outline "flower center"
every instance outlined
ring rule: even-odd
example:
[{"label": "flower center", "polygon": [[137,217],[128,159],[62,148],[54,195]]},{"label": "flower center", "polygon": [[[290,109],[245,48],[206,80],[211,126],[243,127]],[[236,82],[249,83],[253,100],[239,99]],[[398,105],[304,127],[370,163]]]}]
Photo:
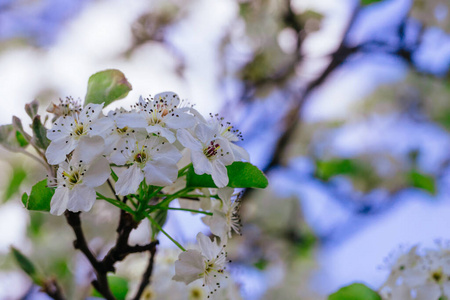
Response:
[{"label": "flower center", "polygon": [[221,145],[213,143],[216,141],[211,141],[209,146],[205,147],[203,150],[204,155],[209,159],[210,159],[216,156]]},{"label": "flower center", "polygon": [[118,128],[118,126],[116,129],[119,134],[122,134],[127,132],[128,128],[127,126],[126,126],[122,128]]},{"label": "flower center", "polygon": [[83,124],[77,124],[73,131],[74,135],[78,137],[85,135],[87,132],[86,133],[85,128]]},{"label": "flower center", "polygon": [[431,277],[436,283],[441,283],[441,281],[443,278],[443,273],[442,268],[440,268],[432,272]]},{"label": "flower center", "polygon": [[63,173],[64,178],[69,187],[72,187],[76,185],[77,184],[82,182],[82,176],[84,174],[79,172],[81,171],[77,170],[73,170],[73,171],[69,173],[65,171]]},{"label": "flower center", "polygon": [[144,151],[137,153],[134,157],[134,161],[140,164],[144,163],[146,162],[148,157],[146,153]]}]

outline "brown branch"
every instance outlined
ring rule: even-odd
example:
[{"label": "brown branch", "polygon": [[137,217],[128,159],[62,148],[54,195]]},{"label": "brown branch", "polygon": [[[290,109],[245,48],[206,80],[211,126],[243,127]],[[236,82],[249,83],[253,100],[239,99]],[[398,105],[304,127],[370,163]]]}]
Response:
[{"label": "brown branch", "polygon": [[150,280],[153,269],[154,259],[156,252],[156,246],[159,242],[157,241],[148,245],[154,244],[152,248],[150,248],[150,256],[148,265],[146,270],[142,277],[142,279],[138,290],[134,298],[132,299],[137,300],[139,300],[146,287],[150,284]]},{"label": "brown branch", "polygon": [[62,290],[56,280],[56,279],[53,278],[48,280],[43,283],[42,291],[55,300],[66,300],[65,296],[63,294]]},{"label": "brown branch", "polygon": [[81,226],[80,214],[79,212],[75,213],[74,212],[66,211],[65,216],[68,223],[72,228],[75,234],[76,238],[74,242],[74,248],[80,250],[84,254],[91,264],[95,271],[97,279],[92,282],[92,284],[97,290],[101,294],[108,300],[116,300],[112,293],[111,293],[107,279],[107,270],[104,268],[102,263],[97,260],[97,259],[91,251],[88,246]]}]

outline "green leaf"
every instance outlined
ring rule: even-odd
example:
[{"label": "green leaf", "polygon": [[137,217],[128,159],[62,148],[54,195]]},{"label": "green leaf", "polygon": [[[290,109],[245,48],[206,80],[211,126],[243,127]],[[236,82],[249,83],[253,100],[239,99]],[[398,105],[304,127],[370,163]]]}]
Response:
[{"label": "green leaf", "polygon": [[32,188],[29,197],[25,192],[22,197],[22,202],[27,210],[44,211],[50,211],[50,205],[51,199],[54,193],[54,189],[47,187],[47,179],[45,179],[35,184]]},{"label": "green leaf", "polygon": [[20,166],[16,166],[13,168],[13,172],[8,186],[5,192],[4,196],[4,200],[6,201],[8,200],[18,192],[21,185],[25,179],[27,175],[26,171],[21,167]]},{"label": "green leaf", "polygon": [[[108,277],[108,282],[112,293],[115,297],[118,300],[125,300],[126,296],[128,292],[128,284],[127,280],[123,278],[118,276],[111,275],[109,276]],[[96,297],[103,298],[103,297],[98,291],[94,289],[91,296]]]},{"label": "green leaf", "polygon": [[23,134],[18,131],[16,131],[16,139],[18,143],[21,148],[25,148],[29,143],[23,135]]},{"label": "green leaf", "polygon": [[355,283],[348,286],[342,288],[328,297],[328,300],[381,300],[381,297],[374,291],[363,284],[359,283]]},{"label": "green leaf", "polygon": [[44,126],[41,121],[40,115],[36,115],[33,119],[32,126],[33,136],[33,141],[34,143],[37,147],[46,150],[50,143],[50,141],[47,137],[47,130]]},{"label": "green leaf", "polygon": [[37,114],[37,113],[39,106],[39,102],[37,100],[33,100],[32,102],[25,105],[25,110],[27,114],[28,114],[31,119],[35,119],[34,118]]},{"label": "green leaf", "polygon": [[361,4],[362,6],[366,6],[374,3],[380,2],[383,0],[361,0]]},{"label": "green leaf", "polygon": [[126,97],[132,88],[131,84],[127,80],[122,72],[118,70],[114,69],[109,69],[93,74],[89,79],[88,84],[88,88],[87,93],[85,99],[85,105],[90,103],[99,104],[104,103],[105,107],[114,101]]},{"label": "green leaf", "polygon": [[[18,117],[14,116],[13,117],[13,121],[12,123],[14,127],[22,136],[21,139],[22,137],[25,141],[26,145],[28,145],[28,141],[32,140],[31,139],[31,136],[27,133],[24,131],[21,120]],[[19,137],[18,139],[18,140],[21,145],[25,142],[19,140]],[[25,147],[24,146],[20,146],[23,147]],[[17,134],[16,135],[17,137]]]},{"label": "green leaf", "polygon": [[27,257],[17,249],[13,247],[11,247],[11,252],[14,258],[18,264],[19,266],[36,284],[41,285],[43,281],[42,277],[38,272],[35,266],[29,258]]},{"label": "green leaf", "polygon": [[22,146],[24,143],[25,138],[23,137],[21,133],[16,130],[12,124],[7,124],[9,125],[4,125],[0,126],[0,145],[1,145],[8,150],[14,152],[20,151],[24,146]]},{"label": "green leaf", "polygon": [[408,175],[408,179],[410,183],[412,186],[426,191],[433,195],[437,194],[436,193],[436,183],[435,178],[430,175],[421,173],[418,172],[413,170]]},{"label": "green leaf", "polygon": [[[239,162],[237,161],[226,167],[228,172],[229,182],[227,186],[234,188],[266,188],[268,185],[268,181],[264,173],[255,166],[250,163],[246,162]],[[215,188],[218,186],[215,185],[211,176],[206,174],[200,175],[196,174],[193,167],[190,167],[187,173],[186,181],[187,180],[186,187],[204,187]]]},{"label": "green leaf", "polygon": [[322,180],[327,181],[334,176],[344,174],[349,175],[361,173],[362,166],[356,161],[349,159],[333,159],[329,160],[316,161],[316,171],[315,176]]}]

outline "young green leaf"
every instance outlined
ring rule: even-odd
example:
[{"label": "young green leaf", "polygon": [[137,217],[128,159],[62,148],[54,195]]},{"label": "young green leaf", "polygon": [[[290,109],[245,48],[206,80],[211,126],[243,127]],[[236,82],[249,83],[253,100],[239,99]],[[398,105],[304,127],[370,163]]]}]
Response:
[{"label": "young green leaf", "polygon": [[33,101],[25,105],[25,110],[29,117],[32,119],[37,115],[37,113],[39,106],[39,102],[37,100],[33,100]]},{"label": "young green leaf", "polygon": [[359,283],[355,283],[348,286],[342,288],[328,297],[328,300],[381,300],[381,297],[374,291],[363,284]]},{"label": "young green leaf", "polygon": [[50,141],[47,137],[47,130],[44,126],[41,121],[40,115],[36,115],[33,119],[32,126],[33,135],[34,135],[32,140],[37,147],[46,150],[50,143]]},{"label": "young green leaf", "polygon": [[[109,276],[108,277],[108,282],[112,293],[115,297],[118,300],[125,300],[126,296],[128,292],[128,284],[127,280],[123,278],[118,276],[111,275]],[[98,291],[94,289],[92,293],[92,296],[96,297],[103,298],[103,297]]]},{"label": "young green leaf", "polygon": [[[14,116],[13,115],[13,119],[12,123],[15,129],[21,134],[23,139],[25,139],[27,146],[28,144],[32,137],[29,134],[24,131],[23,126],[21,121],[18,117]],[[21,142],[18,138],[20,144],[22,144],[25,142]]]},{"label": "young green leaf", "polygon": [[88,88],[87,93],[85,99],[85,105],[92,103],[99,104],[104,103],[105,107],[114,101],[126,97],[129,92],[132,88],[131,84],[127,80],[122,72],[118,70],[114,69],[109,69],[93,74],[89,79],[88,84]]},{"label": "young green leaf", "polygon": [[41,285],[43,282],[42,276],[39,274],[35,266],[29,258],[27,257],[17,249],[13,247],[11,247],[11,252],[14,258],[15,259],[19,266],[36,284]]},{"label": "young green leaf", "polygon": [[22,147],[24,147],[28,144],[25,139],[20,132],[17,131],[12,124],[7,124],[9,125],[4,125],[0,126],[0,145],[10,151],[15,152],[19,151]]},{"label": "young green leaf", "polygon": [[424,190],[428,192],[433,195],[437,194],[436,193],[436,182],[434,177],[423,173],[419,173],[419,172],[412,170],[408,175],[408,179],[411,185],[416,188]]},{"label": "young green leaf", "polygon": [[[226,167],[228,174],[229,182],[227,186],[234,188],[266,188],[268,185],[268,181],[264,173],[255,166],[250,163],[246,162],[235,162],[230,165]],[[211,176],[206,174],[201,175],[197,175],[191,166],[189,170],[188,169],[186,180],[187,180],[186,187],[204,187],[215,188],[218,186],[215,185]]]},{"label": "young green leaf", "polygon": [[54,193],[54,189],[47,187],[47,179],[45,179],[35,184],[32,188],[29,197],[25,192],[22,197],[22,202],[27,210],[44,211],[50,211],[50,205],[51,199]]}]

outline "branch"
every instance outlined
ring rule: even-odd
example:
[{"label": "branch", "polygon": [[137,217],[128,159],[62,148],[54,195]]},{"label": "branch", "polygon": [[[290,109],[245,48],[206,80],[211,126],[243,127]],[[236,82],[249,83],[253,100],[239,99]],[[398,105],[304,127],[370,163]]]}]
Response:
[{"label": "branch", "polygon": [[150,250],[150,256],[148,265],[146,270],[142,277],[142,279],[138,290],[133,300],[139,300],[146,287],[150,284],[150,280],[153,268],[154,261],[154,257],[156,253],[156,245],[160,242],[156,241],[148,245],[153,245],[153,246]]},{"label": "branch", "polygon": [[84,254],[91,264],[95,271],[97,279],[92,282],[92,284],[97,290],[100,293],[108,300],[116,300],[112,293],[111,293],[107,279],[107,271],[103,266],[103,264],[98,261],[89,248],[86,241],[81,225],[80,214],[79,212],[75,213],[74,212],[66,211],[65,216],[68,223],[72,228],[75,234],[76,238],[74,242],[74,248],[80,250]]},{"label": "branch", "polygon": [[56,279],[53,278],[49,280],[44,282],[44,284],[42,288],[42,291],[55,300],[66,300],[65,296],[63,295],[62,290],[56,280]]}]

